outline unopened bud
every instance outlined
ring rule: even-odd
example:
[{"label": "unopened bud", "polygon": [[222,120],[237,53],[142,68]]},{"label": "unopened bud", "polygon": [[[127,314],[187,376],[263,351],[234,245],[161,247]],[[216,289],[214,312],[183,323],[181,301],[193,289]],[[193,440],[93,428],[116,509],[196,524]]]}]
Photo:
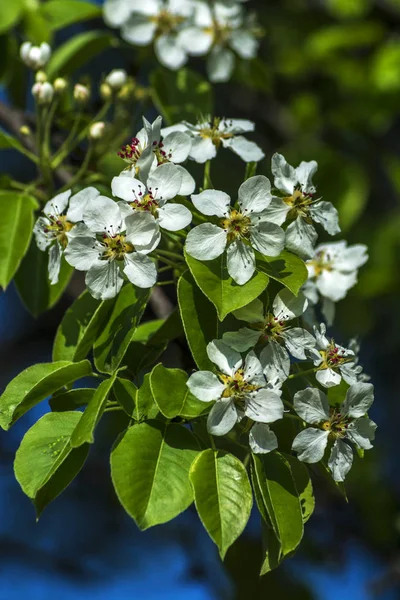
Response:
[{"label": "unopened bud", "polygon": [[35,70],[39,69],[45,66],[50,58],[51,54],[51,49],[49,45],[44,42],[39,46],[33,46],[30,42],[26,42],[21,45],[20,51],[20,55],[24,63],[29,67]]},{"label": "unopened bud", "polygon": [[126,84],[119,90],[118,95],[118,99],[123,100],[121,101],[127,100],[134,97],[135,93],[135,83],[133,79],[129,78]]},{"label": "unopened bud", "polygon": [[35,81],[41,83],[47,81],[47,76],[45,72],[41,70],[39,72],[38,70],[35,76]]},{"label": "unopened bud", "polygon": [[58,79],[57,77],[53,83],[53,85],[55,93],[56,93],[60,94],[64,92],[67,86],[67,81],[63,78],[59,77]]},{"label": "unopened bud", "polygon": [[89,131],[89,135],[93,140],[97,140],[103,137],[105,128],[105,123],[103,122],[94,122],[90,127]]},{"label": "unopened bud", "polygon": [[54,92],[53,86],[48,82],[36,82],[32,88],[32,93],[38,103],[43,105],[51,103],[53,98]]},{"label": "unopened bud", "polygon": [[83,104],[85,103],[89,100],[90,92],[88,87],[84,85],[80,84],[76,84],[74,87],[73,94],[74,99],[78,102]]},{"label": "unopened bud", "polygon": [[21,135],[28,136],[32,134],[31,129],[26,125],[24,125],[20,127],[19,131]]},{"label": "unopened bud", "polygon": [[106,100],[110,99],[112,95],[112,89],[108,83],[102,83],[100,86],[100,94],[103,99]]},{"label": "unopened bud", "polygon": [[109,73],[105,79],[105,81],[111,88],[111,89],[116,91],[120,89],[124,86],[127,81],[127,74],[125,70],[119,69],[114,69]]}]

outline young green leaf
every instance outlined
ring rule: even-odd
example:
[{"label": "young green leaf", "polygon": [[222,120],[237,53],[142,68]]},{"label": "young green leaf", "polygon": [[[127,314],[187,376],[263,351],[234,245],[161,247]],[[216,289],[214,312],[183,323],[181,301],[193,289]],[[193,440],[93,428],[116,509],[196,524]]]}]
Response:
[{"label": "young green leaf", "polygon": [[19,20],[22,15],[24,8],[24,4],[23,0],[14,0],[11,2],[0,2],[0,34],[2,34],[15,25]]},{"label": "young green leaf", "polygon": [[303,284],[307,281],[308,277],[307,269],[303,261],[297,256],[287,251],[283,251],[278,257],[265,257],[256,251],[256,263],[258,272],[265,274],[269,277],[277,281],[289,289],[293,294],[297,295]]},{"label": "young green leaf", "polygon": [[132,426],[118,439],[111,453],[111,472],[113,484],[120,502],[127,512],[135,521],[139,528],[143,530],[155,525],[167,522],[185,510],[193,500],[193,494],[189,480],[189,469],[199,450],[196,438],[189,430],[178,424],[160,422],[154,420]]},{"label": "young green leaf", "polygon": [[[0,149],[12,148],[20,152],[25,155],[26,155],[25,149],[22,143],[17,139],[9,134],[5,133],[4,131],[0,131]],[[15,192],[7,192],[5,191],[1,193],[7,194],[11,194],[15,195]]]},{"label": "young green leaf", "polygon": [[166,418],[171,419],[177,416],[181,416],[189,418],[193,418],[206,413],[210,407],[211,403],[202,402],[195,398],[190,392],[186,384],[188,376],[183,370],[175,368],[166,368],[160,363],[154,367],[150,377],[150,384],[153,396],[161,412]]},{"label": "young green leaf", "polygon": [[261,521],[262,531],[262,543],[264,556],[260,572],[260,576],[264,575],[276,568],[280,565],[282,559],[281,546],[280,542],[275,533],[272,527],[271,527],[263,520]]},{"label": "young green leaf", "polygon": [[126,284],[121,290],[115,301],[111,314],[101,333],[94,344],[94,359],[96,367],[100,372],[112,372],[119,366],[131,341],[147,303],[150,294],[150,290],[137,288],[130,284]]},{"label": "young green leaf", "polygon": [[40,4],[40,11],[42,15],[47,22],[48,26],[53,30],[57,30],[77,22],[81,22],[88,19],[93,19],[101,16],[101,8],[90,2],[79,0],[49,0],[44,4]]},{"label": "young green leaf", "polygon": [[250,516],[252,505],[252,493],[246,470],[241,461],[234,456],[223,451],[215,451],[211,449],[202,451],[195,460],[190,470],[190,480],[193,487],[196,507],[199,516],[204,526],[211,538],[218,546],[221,558],[223,559],[228,549],[240,535],[244,529]]},{"label": "young green leaf", "polygon": [[114,304],[114,299],[105,301],[100,301],[93,298],[86,289],[75,301],[65,314],[63,319],[58,328],[55,338],[53,348],[53,361],[62,360],[78,361],[84,359],[90,351],[99,332],[110,313]]},{"label": "young green leaf", "polygon": [[262,515],[272,527],[281,545],[281,558],[295,550],[301,541],[303,534],[303,520],[299,496],[293,480],[289,464],[283,456],[277,452],[273,452],[263,455],[253,455],[253,483],[257,488],[256,497],[258,502],[262,501],[262,506],[258,505]]},{"label": "young green leaf", "polygon": [[109,393],[114,383],[116,375],[115,374],[108,379],[103,381],[102,381],[95,391],[79,422],[78,423],[71,436],[71,447],[78,447],[86,443],[94,443],[94,431],[104,412],[106,405]]},{"label": "young green leaf", "polygon": [[67,487],[80,471],[88,454],[88,445],[84,446],[74,451],[70,445],[70,438],[82,415],[78,412],[65,412],[63,413],[47,413],[32,426],[26,433],[16,454],[14,465],[15,476],[25,494],[34,501],[38,518],[48,503],[54,499]]},{"label": "young green leaf", "polygon": [[14,276],[23,257],[28,248],[32,234],[34,218],[34,211],[37,207],[37,203],[35,199],[22,193],[8,192],[0,192],[0,212],[1,216],[0,223],[0,287],[6,288]]},{"label": "young green leaf", "polygon": [[48,270],[48,253],[40,251],[36,244],[35,240],[32,240],[28,250],[24,257],[16,274],[15,281],[18,293],[22,301],[31,314],[36,317],[48,309],[54,306],[60,299],[72,276],[74,269],[62,258],[58,284],[50,285]]},{"label": "young green leaf", "polygon": [[40,363],[27,368],[18,375],[9,383],[4,392],[0,397],[0,426],[7,431],[13,423],[29,410],[57,390],[83,377],[91,375],[92,371],[90,362],[86,360],[77,363],[73,363],[66,361],[61,361],[53,363]]},{"label": "young green leaf", "polygon": [[186,261],[197,285],[207,297],[214,305],[217,310],[218,316],[221,321],[230,313],[246,305],[256,298],[264,291],[268,284],[269,279],[267,275],[261,272],[256,272],[253,276],[245,285],[237,285],[228,274],[225,254],[213,260],[201,262],[185,253]]}]

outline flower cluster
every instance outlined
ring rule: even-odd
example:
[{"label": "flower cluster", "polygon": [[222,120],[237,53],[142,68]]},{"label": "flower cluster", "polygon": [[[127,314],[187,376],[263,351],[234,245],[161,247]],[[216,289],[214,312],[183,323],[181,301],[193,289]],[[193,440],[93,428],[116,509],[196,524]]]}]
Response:
[{"label": "flower cluster", "polygon": [[180,69],[187,61],[189,56],[207,56],[207,69],[210,82],[223,82],[229,80],[234,69],[236,54],[243,59],[250,59],[256,56],[259,44],[260,28],[256,26],[255,15],[246,13],[240,1],[230,0],[229,2],[222,0],[209,2],[205,0],[152,0],[127,2],[126,0],[106,0],[104,4],[104,20],[109,26],[121,28],[121,35],[124,40],[138,46],[146,46],[153,43],[156,55],[160,63],[173,70]]}]

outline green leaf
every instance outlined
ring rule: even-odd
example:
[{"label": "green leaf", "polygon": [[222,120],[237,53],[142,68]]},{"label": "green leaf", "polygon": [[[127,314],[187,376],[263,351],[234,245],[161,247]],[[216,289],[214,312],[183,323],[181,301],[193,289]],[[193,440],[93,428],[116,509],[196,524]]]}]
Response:
[{"label": "green leaf", "polygon": [[117,45],[117,40],[111,33],[95,30],[81,33],[72,37],[66,42],[55,50],[47,66],[47,74],[50,79],[58,76],[70,74],[86,64],[93,58],[107,49]]},{"label": "green leaf", "polygon": [[113,389],[117,402],[120,404],[128,416],[138,421],[145,419],[151,419],[156,418],[159,413],[158,407],[155,402],[152,393],[150,385],[150,373],[146,373],[142,384],[138,389],[134,383],[127,379],[118,377],[115,381]]},{"label": "green leaf", "polygon": [[40,251],[36,244],[34,239],[32,239],[29,248],[22,261],[15,277],[15,283],[20,297],[25,306],[34,317],[38,316],[42,313],[55,305],[60,299],[72,276],[74,269],[62,258],[59,280],[57,284],[53,285],[50,284],[48,273],[48,253]]},{"label": "green leaf", "polygon": [[38,207],[36,201],[33,197],[26,196],[21,193],[9,192],[0,192],[0,212],[1,216],[0,225],[0,287],[6,288],[12,279],[24,255],[28,248],[32,234],[34,219],[34,209]]},{"label": "green leaf", "polygon": [[253,455],[253,485],[258,488],[255,494],[260,512],[268,525],[272,526],[275,534],[281,545],[281,558],[293,552],[299,544],[303,535],[303,520],[299,496],[293,480],[290,465],[282,455],[277,452],[273,452],[263,455]]},{"label": "green leaf", "polygon": [[293,294],[297,295],[303,284],[307,281],[308,277],[307,269],[303,261],[297,256],[287,251],[283,251],[278,257],[267,257],[256,252],[256,262],[258,271],[277,281],[289,289]]},{"label": "green leaf", "polygon": [[52,43],[52,33],[51,29],[39,10],[35,7],[26,7],[23,17],[23,23],[24,37],[34,44],[39,45],[43,42]]},{"label": "green leaf", "polygon": [[280,564],[282,559],[281,556],[281,544],[272,527],[268,526],[266,522],[263,519],[261,523],[262,527],[262,541],[264,557],[259,575],[262,576],[277,568]]},{"label": "green leaf", "polygon": [[95,393],[95,388],[76,388],[65,392],[63,392],[54,394],[49,401],[49,404],[52,412],[59,412],[72,411],[82,406],[87,406]]},{"label": "green leaf", "polygon": [[158,319],[154,320],[148,321],[139,325],[133,334],[132,341],[138,342],[144,344],[146,344],[151,338],[160,328],[164,323],[166,319]]},{"label": "green leaf", "polygon": [[203,524],[211,538],[218,546],[220,555],[223,560],[228,549],[240,535],[244,529],[250,516],[252,505],[252,492],[245,467],[239,459],[229,453],[209,449],[202,451],[195,460],[190,470],[190,480],[193,486],[196,509]]},{"label": "green leaf", "polygon": [[102,372],[112,372],[119,366],[130,343],[147,303],[150,294],[150,290],[137,288],[130,284],[126,284],[121,290],[117,297],[108,321],[104,327],[102,332],[94,344],[94,357],[96,368]]},{"label": "green leaf", "polygon": [[84,359],[91,349],[99,332],[110,313],[115,300],[100,301],[93,298],[86,289],[75,301],[65,314],[56,334],[53,347],[53,361],[62,360],[78,361]]},{"label": "green leaf", "polygon": [[349,389],[350,385],[343,380],[342,378],[339,384],[330,388],[329,387],[327,391],[327,395],[329,402],[330,406],[334,406],[339,405],[343,403],[345,399],[348,388]]},{"label": "green leaf", "polygon": [[171,124],[185,120],[192,122],[196,122],[200,116],[205,116],[213,113],[213,101],[211,84],[199,74],[186,68],[175,71],[159,68],[151,73],[150,80],[154,104],[162,114],[166,122],[171,125]]},{"label": "green leaf", "polygon": [[117,441],[111,453],[111,472],[113,484],[120,502],[127,512],[135,521],[139,528],[143,530],[155,525],[167,522],[185,510],[193,500],[193,494],[189,480],[189,469],[198,451],[198,443],[193,434],[183,426],[171,423],[163,423],[155,420],[131,426]]},{"label": "green leaf", "polygon": [[153,396],[161,412],[166,418],[171,419],[177,416],[192,418],[196,417],[207,412],[212,403],[201,402],[191,394],[186,384],[188,376],[183,370],[175,368],[166,368],[160,362],[152,371],[150,377],[150,385]]},{"label": "green leaf", "polygon": [[87,2],[80,0],[50,0],[43,4],[40,5],[40,11],[42,15],[47,22],[48,26],[53,30],[57,30],[77,22],[80,22],[89,19],[93,19],[102,16],[101,8],[91,2]]},{"label": "green leaf", "polygon": [[40,363],[27,368],[14,378],[7,386],[0,398],[0,426],[7,431],[13,423],[29,410],[57,390],[83,377],[91,375],[92,371],[90,362],[86,360],[76,363],[71,363],[67,361],[61,361],[54,363]]},{"label": "green leaf", "polygon": [[214,364],[208,357],[206,350],[207,344],[214,339],[220,339],[225,332],[237,329],[237,323],[233,316],[230,315],[221,322],[218,317],[215,307],[207,298],[199,288],[190,272],[186,271],[179,279],[177,292],[180,311],[186,338],[194,360],[200,370],[214,370]]},{"label": "green leaf", "polygon": [[9,29],[13,27],[19,20],[21,16],[23,8],[23,0],[13,0],[11,1],[4,1],[0,2],[0,34],[4,33]]},{"label": "green leaf", "polygon": [[102,381],[95,391],[79,422],[73,432],[71,438],[71,447],[78,447],[86,443],[94,443],[94,431],[104,412],[106,405],[109,393],[115,381],[116,374],[106,380]]},{"label": "green leaf", "polygon": [[86,459],[88,452],[88,445],[74,451],[70,445],[70,438],[74,429],[81,418],[81,413],[73,412],[66,412],[62,413],[47,413],[34,424],[26,433],[16,454],[14,465],[15,476],[25,494],[34,501],[38,517],[45,507],[67,487],[80,471]]},{"label": "green leaf", "polygon": [[[25,154],[25,149],[23,145],[19,140],[8,134],[0,130],[0,149],[7,149],[12,148],[17,150],[23,154]],[[13,193],[11,192],[1,192],[4,193]],[[27,197],[29,196],[24,196]]]},{"label": "green leaf", "polygon": [[250,281],[243,285],[236,284],[229,275],[227,270],[225,253],[216,260],[201,262],[185,253],[186,261],[193,276],[197,284],[202,291],[213,304],[217,310],[218,316],[221,321],[230,313],[246,305],[256,298],[264,291],[268,284],[269,279],[267,275],[261,272],[255,272]]},{"label": "green leaf", "polygon": [[315,506],[315,500],[312,483],[306,466],[293,456],[284,454],[284,456],[290,466],[292,475],[300,500],[301,509],[302,511],[303,523],[307,522],[313,513]]}]

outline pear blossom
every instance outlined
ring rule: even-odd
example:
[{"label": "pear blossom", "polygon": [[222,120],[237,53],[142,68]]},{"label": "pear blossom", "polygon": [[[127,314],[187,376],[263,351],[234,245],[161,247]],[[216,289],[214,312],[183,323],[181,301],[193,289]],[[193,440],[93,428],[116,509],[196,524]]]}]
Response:
[{"label": "pear blossom", "polygon": [[94,187],[87,187],[71,197],[71,189],[57,195],[47,202],[43,209],[43,216],[38,217],[33,230],[37,246],[42,251],[49,249],[49,256],[48,271],[51,284],[56,284],[58,281],[62,255],[68,244],[68,240],[75,235],[79,228],[75,227],[77,223],[82,220],[83,212],[87,202],[91,199],[97,198],[100,194]]},{"label": "pear blossom", "polygon": [[[208,416],[207,425],[208,431],[214,435],[224,435],[230,431],[239,420],[245,416],[258,423],[271,423],[283,417],[283,404],[279,395],[266,388],[266,382],[261,365],[254,352],[248,353],[244,361],[240,354],[228,346],[222,340],[214,340],[207,345],[207,353],[209,358],[217,367],[217,373],[209,371],[200,371],[193,373],[187,381],[187,385],[191,393],[200,400],[205,402],[216,401]],[[254,433],[258,440],[257,429]]]},{"label": "pear blossom", "polygon": [[138,212],[144,212],[150,215],[157,224],[157,244],[160,238],[158,226],[169,231],[177,231],[188,226],[192,219],[192,212],[183,205],[176,203],[167,203],[167,201],[174,198],[180,192],[182,178],[180,170],[170,162],[157,168],[148,176],[147,185],[127,173],[113,178],[111,186],[113,195],[123,200],[119,205],[122,214],[126,216]]},{"label": "pear blossom", "polygon": [[154,239],[157,234],[157,227],[152,216],[147,213],[135,213],[124,219],[118,205],[112,199],[102,196],[88,200],[83,215],[83,223],[79,225],[79,231],[70,239],[65,254],[66,261],[78,270],[87,271],[85,281],[91,295],[97,299],[105,300],[115,297],[122,287],[125,275],[130,282],[141,288],[151,288],[156,281],[157,273],[155,265],[147,256],[154,248]]},{"label": "pear blossom", "polygon": [[219,226],[212,223],[202,223],[190,231],[186,240],[186,251],[190,256],[203,261],[213,260],[226,252],[227,266],[228,273],[237,284],[243,285],[253,276],[256,266],[256,256],[254,250],[268,256],[278,256],[284,248],[284,232],[278,225],[269,222],[265,216],[265,210],[271,199],[269,180],[264,176],[255,176],[248,179],[239,187],[238,198],[239,210],[230,206],[231,199],[225,192],[209,189],[191,197],[194,205],[203,215],[220,217]]},{"label": "pear blossom", "polygon": [[271,221],[281,225],[288,219],[293,221],[286,229],[286,248],[305,259],[310,258],[314,255],[314,247],[318,236],[312,222],[320,223],[331,236],[340,232],[338,221],[338,213],[335,207],[329,202],[314,198],[316,190],[312,179],[318,167],[316,161],[302,162],[295,168],[288,164],[286,160],[281,154],[275,153],[272,158],[272,172],[274,176],[274,185],[283,196],[274,198],[269,207],[269,216]]},{"label": "pear blossom", "polygon": [[329,326],[333,323],[335,311],[335,302],[342,300],[348,292],[357,282],[358,269],[368,261],[368,247],[362,244],[347,246],[347,242],[343,240],[337,242],[322,244],[316,247],[314,255],[306,264],[308,271],[308,280],[303,288],[303,292],[313,305],[317,304],[320,295],[322,299],[322,311]]},{"label": "pear blossom", "polygon": [[251,59],[256,56],[259,44],[257,37],[257,30],[253,15],[246,15],[239,3],[226,3],[218,1],[211,5],[207,2],[199,0],[194,3],[195,9],[192,20],[193,24],[182,29],[178,36],[178,40],[188,54],[196,56],[209,54],[207,62],[207,70],[210,81],[215,82],[225,82],[229,80],[234,70],[235,58],[235,53],[244,59]]},{"label": "pear blossom", "polygon": [[41,43],[40,46],[35,46],[28,42],[24,42],[20,48],[20,55],[24,63],[29,67],[35,70],[39,69],[45,66],[49,60],[51,55],[51,49],[49,45],[45,42]]},{"label": "pear blossom", "polygon": [[335,481],[342,482],[351,468],[353,459],[353,446],[363,450],[371,449],[377,425],[365,415],[374,401],[373,385],[369,383],[355,383],[347,389],[346,397],[343,403],[334,407],[330,406],[327,396],[321,391],[315,388],[309,388],[297,392],[294,396],[294,409],[303,420],[313,426],[305,429],[298,434],[293,442],[292,449],[298,453],[297,458],[301,461],[309,463],[315,463],[321,460],[324,456],[328,442],[333,442],[328,465]]},{"label": "pear blossom", "polygon": [[340,384],[342,377],[346,383],[351,385],[357,382],[362,371],[362,367],[357,364],[358,361],[353,350],[346,348],[335,343],[333,339],[329,340],[326,336],[326,327],[323,322],[319,328],[314,325],[314,333],[316,341],[316,347],[307,351],[312,359],[314,366],[318,368],[315,374],[317,381],[326,388],[332,387]]},{"label": "pear blossom", "polygon": [[176,132],[184,132],[189,134],[194,139],[189,154],[189,158],[199,163],[203,163],[215,157],[221,145],[225,148],[228,148],[236,154],[246,162],[258,162],[264,158],[264,153],[255,142],[246,139],[242,134],[254,131],[255,125],[253,122],[245,119],[230,119],[215,117],[214,118],[208,117],[207,119],[199,121],[197,124],[193,125],[186,121],[177,124],[160,130],[163,135],[169,135]]},{"label": "pear blossom", "polygon": [[177,195],[189,195],[193,193],[195,189],[195,181],[185,168],[180,165],[188,158],[192,143],[191,137],[187,133],[175,131],[162,138],[161,131],[162,116],[158,116],[153,123],[149,123],[144,116],[143,121],[144,126],[131,141],[131,143],[122,148],[118,154],[123,160],[129,164],[128,172],[145,182],[149,175],[149,173],[154,171],[157,167],[170,162],[176,165],[181,174],[181,186]]},{"label": "pear blossom", "polygon": [[259,344],[270,345],[273,354],[279,352],[279,345],[283,344],[294,357],[300,360],[307,360],[305,350],[314,348],[316,343],[315,338],[307,331],[300,327],[288,327],[289,322],[304,313],[308,304],[307,299],[300,293],[297,297],[285,288],[276,295],[272,305],[272,311],[265,311],[261,299],[256,299],[246,306],[233,312],[234,316],[239,320],[247,322],[250,326],[241,328],[236,332],[228,332],[223,335],[223,341],[239,352],[243,352]]}]

